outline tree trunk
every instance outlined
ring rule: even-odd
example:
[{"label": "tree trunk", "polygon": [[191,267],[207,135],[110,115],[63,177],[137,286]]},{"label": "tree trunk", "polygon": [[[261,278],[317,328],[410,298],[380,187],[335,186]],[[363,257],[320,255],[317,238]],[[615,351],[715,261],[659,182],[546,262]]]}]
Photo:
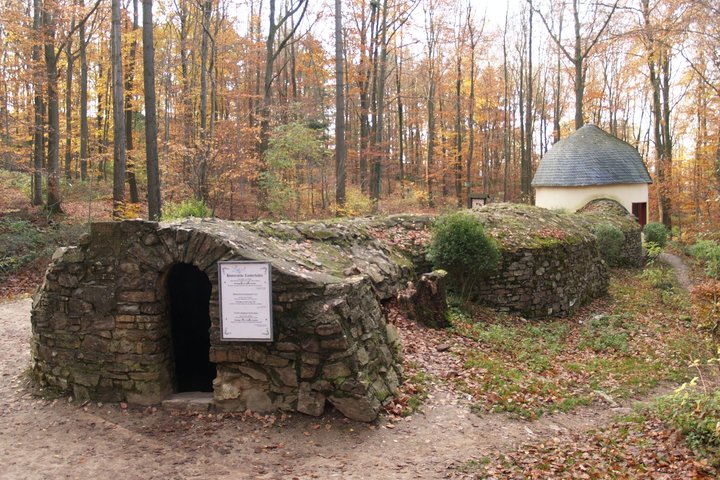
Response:
[{"label": "tree trunk", "polygon": [[527,77],[525,123],[525,150],[524,161],[521,167],[521,181],[523,202],[530,204],[532,203],[531,181],[532,172],[533,130],[533,66],[532,62],[533,58],[532,46],[533,24],[533,17],[532,0],[529,0],[531,7],[529,11],[528,28],[528,58]]},{"label": "tree trunk", "polygon": [[45,107],[42,92],[43,88],[42,75],[39,69],[41,50],[41,45],[40,41],[42,26],[42,14],[43,4],[42,0],[33,0],[33,31],[35,36],[31,54],[33,65],[34,114],[33,143],[34,147],[33,152],[32,199],[32,204],[37,206],[43,204],[42,195],[42,169],[45,162],[44,129],[44,113]]},{"label": "tree trunk", "polygon": [[[561,54],[559,46],[556,59],[556,64],[554,92],[553,127],[553,144],[557,143],[561,138],[561,71],[562,67],[561,60]],[[562,17],[560,20],[560,30],[558,34],[561,41],[562,37]]]},{"label": "tree trunk", "polygon": [[145,103],[145,127],[147,180],[148,212],[148,219],[158,221],[161,217],[161,196],[157,139],[158,130],[156,112],[154,54],[154,43],[152,9],[153,0],[143,0],[143,72]]},{"label": "tree trunk", "polygon": [[[456,152],[454,166],[454,182],[457,207],[461,208],[463,203],[462,194],[462,166],[463,162],[462,147],[462,130],[461,101],[462,69],[461,53],[462,41],[458,39],[456,59],[455,100],[455,128]],[[461,37],[464,32],[460,31],[459,34]]]},{"label": "tree trunk", "polygon": [[[88,104],[88,68],[86,46],[86,38],[85,21],[80,25],[79,32],[80,89],[80,106],[79,110],[80,120],[80,172],[82,181],[86,181],[88,172],[88,160],[89,154],[88,147],[89,139],[88,118],[87,114]],[[84,8],[84,0],[80,0],[80,7]]]},{"label": "tree trunk", "polygon": [[[468,139],[468,153],[465,166],[466,168],[465,182],[466,186],[466,199],[468,206],[470,200],[472,180],[472,163],[474,154],[475,132],[475,85],[476,81],[475,76],[475,56],[477,40],[475,34],[472,15],[469,8],[467,19],[470,36],[470,45],[471,49],[470,56],[470,87],[468,121],[469,134]],[[483,194],[488,196],[489,186],[483,185]]]},{"label": "tree trunk", "polygon": [[208,164],[208,146],[209,138],[207,120],[208,122],[208,88],[207,81],[208,73],[210,25],[210,20],[212,12],[212,0],[206,0],[202,5],[202,25],[201,44],[200,89],[200,146],[196,153],[197,158],[196,167],[196,182],[195,195],[197,199],[207,203],[209,200],[209,195],[207,182]]},{"label": "tree trunk", "polygon": [[373,203],[373,210],[377,212],[377,207],[380,197],[382,175],[382,161],[384,157],[384,147],[383,143],[384,129],[385,103],[386,69],[387,61],[387,19],[388,9],[387,0],[383,0],[382,7],[382,14],[379,27],[379,38],[380,48],[378,60],[379,64],[379,71],[376,77],[376,107],[373,158],[371,181],[371,199]]},{"label": "tree trunk", "polygon": [[124,101],[122,64],[120,0],[112,0],[111,58],[112,72],[114,142],[113,159],[114,157],[113,180],[113,219],[122,219],[124,213],[124,205],[125,197],[124,190],[126,167],[126,143],[123,99]]},{"label": "tree trunk", "polygon": [[133,137],[133,125],[134,121],[133,98],[134,77],[137,53],[137,39],[136,32],[139,28],[138,19],[138,0],[133,0],[133,17],[132,32],[133,38],[130,46],[129,55],[128,68],[125,77],[125,89],[124,93],[125,99],[124,103],[125,127],[127,157],[126,174],[129,189],[130,203],[139,203],[139,195],[135,172],[135,157]]},{"label": "tree trunk", "polygon": [[427,106],[428,118],[427,137],[428,135],[427,146],[426,179],[427,184],[428,202],[430,206],[434,206],[433,193],[433,178],[434,174],[433,169],[433,153],[435,141],[435,114],[434,110],[435,106],[435,84],[431,73],[429,81],[430,82],[428,92]]},{"label": "tree trunk", "polygon": [[670,68],[669,48],[655,38],[655,27],[652,23],[649,5],[649,0],[642,0],[642,8],[645,31],[645,38],[648,57],[648,66],[652,100],[651,106],[653,135],[655,145],[657,184],[658,210],[660,220],[669,230],[672,226],[671,216],[672,152],[672,146],[670,122],[670,100],[669,96]]},{"label": "tree trunk", "polygon": [[342,0],[335,0],[335,60],[336,90],[335,101],[336,107],[335,130],[335,163],[336,185],[336,195],[337,213],[344,209],[346,197],[346,156],[345,133],[345,94],[343,82],[343,46],[342,23]]},{"label": "tree trunk", "polygon": [[369,118],[370,108],[370,84],[372,77],[372,66],[371,55],[373,40],[373,26],[375,22],[375,16],[378,9],[373,7],[369,23],[363,13],[360,37],[360,46],[361,50],[360,57],[359,75],[360,115],[359,174],[360,189],[362,194],[367,194],[369,190],[368,173],[368,165],[370,130],[370,122]]},{"label": "tree trunk", "polygon": [[404,117],[401,87],[402,61],[400,57],[401,52],[396,51],[395,59],[396,61],[396,91],[397,101],[398,123],[399,163],[398,161],[399,171],[398,178],[400,185],[401,193],[401,197],[405,199],[405,138]]},{"label": "tree trunk", "polygon": [[[503,201],[509,201],[508,188],[509,167],[511,159],[511,147],[510,143],[512,130],[510,124],[510,96],[508,63],[507,42],[507,37],[509,14],[509,5],[506,10],[505,25],[503,36],[503,67],[504,89],[504,105],[503,112],[504,130],[503,143],[504,157],[503,194]],[[482,175],[485,177],[485,171]],[[486,191],[485,194],[490,193]],[[483,179],[485,184],[485,178]]]},{"label": "tree trunk", "polygon": [[[72,176],[72,98],[73,79],[74,67],[74,62],[75,58],[72,49],[73,42],[71,37],[67,40],[66,51],[67,62],[66,69],[65,107],[65,151],[64,174],[66,179],[70,180]],[[71,30],[75,30],[75,18],[73,13],[71,24]]]},{"label": "tree trunk", "polygon": [[61,203],[59,162],[59,145],[60,141],[59,116],[58,75],[57,56],[55,50],[55,24],[51,9],[47,5],[43,12],[43,22],[46,37],[44,49],[47,77],[48,121],[48,167],[46,208],[50,214],[62,212]]}]

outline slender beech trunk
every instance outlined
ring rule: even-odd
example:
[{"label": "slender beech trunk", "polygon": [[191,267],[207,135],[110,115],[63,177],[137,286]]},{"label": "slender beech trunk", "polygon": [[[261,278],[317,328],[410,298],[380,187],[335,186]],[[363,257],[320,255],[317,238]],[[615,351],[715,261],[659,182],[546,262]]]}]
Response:
[{"label": "slender beech trunk", "polygon": [[114,161],[113,176],[113,219],[119,219],[123,218],[125,196],[124,187],[126,174],[126,143],[123,99],[124,101],[122,64],[120,0],[112,0],[111,56],[112,73],[114,142],[113,157]]},{"label": "slender beech trunk", "polygon": [[43,13],[43,25],[45,29],[45,40],[44,49],[47,78],[48,122],[48,162],[47,195],[46,207],[49,213],[53,214],[62,212],[61,201],[59,161],[60,126],[59,113],[58,75],[58,56],[55,51],[55,41],[56,33],[52,7],[45,6]]},{"label": "slender beech trunk", "polygon": [[336,185],[336,196],[337,214],[345,207],[346,193],[346,156],[345,133],[345,92],[343,82],[343,46],[342,23],[342,0],[335,0],[335,73],[336,81],[335,104],[336,108],[335,129],[335,163]]},{"label": "slender beech trunk", "polygon": [[[461,57],[463,42],[459,37],[457,46],[456,59],[455,99],[455,141],[456,152],[454,166],[454,182],[457,207],[461,207],[463,203],[462,198],[462,167],[463,163],[462,146],[462,131],[461,102],[462,68],[462,62]],[[462,37],[463,33],[462,31],[458,33]]]},{"label": "slender beech trunk", "polygon": [[200,81],[200,147],[196,153],[197,157],[196,166],[196,183],[195,194],[196,198],[205,202],[209,202],[209,193],[207,184],[209,139],[208,124],[208,83],[207,79],[208,75],[210,28],[210,20],[212,12],[212,0],[205,0],[202,5],[202,20]]},{"label": "slender beech trunk", "polygon": [[[468,206],[471,192],[472,178],[471,170],[474,153],[475,131],[475,85],[476,81],[475,64],[475,59],[477,40],[474,29],[472,12],[469,6],[467,20],[470,43],[470,86],[469,101],[468,124],[469,131],[468,140],[468,153],[465,166],[466,168],[465,182],[466,186],[466,198]],[[487,186],[484,179],[483,192],[484,196],[489,194],[489,181]]]},{"label": "slender beech trunk", "polygon": [[125,96],[124,105],[126,146],[127,154],[126,174],[130,199],[130,203],[139,203],[139,196],[137,182],[135,172],[135,158],[133,132],[133,125],[135,116],[133,102],[134,93],[133,92],[134,85],[138,42],[137,37],[137,31],[139,28],[139,23],[138,0],[133,0],[133,10],[132,41],[130,47],[129,54],[128,67],[125,73],[125,89],[124,94]]},{"label": "slender beech trunk", "polygon": [[379,55],[378,59],[379,67],[379,71],[376,78],[376,113],[374,127],[374,139],[373,160],[371,182],[371,199],[373,202],[373,209],[377,211],[377,204],[380,197],[381,183],[382,161],[385,155],[384,140],[385,94],[386,78],[387,56],[387,24],[388,4],[388,0],[383,0],[382,7],[382,13],[379,28]]},{"label": "slender beech trunk", "polygon": [[579,18],[578,0],[573,0],[573,10],[575,38],[573,64],[575,72],[575,130],[581,128],[584,124],[583,107],[585,83],[584,68],[584,58],[582,52],[581,24]]},{"label": "slender beech trunk", "polygon": [[44,114],[45,106],[42,93],[43,87],[43,76],[40,69],[41,50],[42,14],[43,4],[42,0],[33,0],[33,31],[35,35],[34,42],[32,47],[31,58],[33,65],[34,114],[33,145],[34,143],[33,156],[32,193],[32,204],[37,206],[43,204],[42,195],[42,170],[45,162],[44,127]]},{"label": "slender beech trunk", "polygon": [[149,219],[157,221],[161,218],[161,193],[159,169],[157,137],[158,131],[156,109],[154,43],[152,9],[154,0],[143,0],[143,75],[146,119],[145,126],[147,182],[148,214]]},{"label": "slender beech trunk", "polygon": [[398,179],[400,184],[401,194],[401,198],[405,198],[405,137],[404,118],[403,105],[401,91],[401,84],[402,64],[401,53],[396,49],[396,53],[395,57],[396,65],[396,93],[397,101],[398,123],[399,162],[398,164],[399,170]]},{"label": "slender beech trunk", "polygon": [[370,136],[370,122],[369,118],[371,106],[370,97],[370,85],[372,78],[372,63],[373,27],[377,10],[376,5],[371,8],[371,15],[369,21],[363,14],[360,36],[361,51],[360,56],[360,73],[359,77],[360,113],[359,178],[361,193],[365,194],[369,191],[368,172],[369,140]]},{"label": "slender beech trunk", "polygon": [[[73,41],[72,36],[67,40],[66,51],[66,56],[67,60],[66,69],[65,108],[65,143],[64,174],[66,179],[70,180],[72,176],[72,99],[73,83],[74,65],[75,57],[72,51]],[[75,30],[75,17],[73,13],[71,24],[71,30]]]},{"label": "slender beech trunk", "polygon": [[[507,35],[509,19],[509,5],[506,10],[505,25],[503,36],[503,62],[504,96],[504,113],[504,134],[503,145],[504,155],[503,196],[503,201],[507,202],[510,198],[508,192],[509,180],[508,182],[509,172],[509,168],[511,160],[511,147],[510,143],[511,139],[510,110],[510,95],[509,82],[510,80],[508,68]],[[485,194],[489,193],[486,189]],[[482,176],[485,177],[485,171]]]},{"label": "slender beech trunk", "polygon": [[[561,58],[561,49],[558,47],[556,58],[555,83],[554,88],[554,96],[553,123],[553,144],[558,142],[561,138],[561,79],[561,71],[562,67]],[[562,15],[560,18],[560,23],[558,35],[559,41],[562,41]]]},{"label": "slender beech trunk", "polygon": [[[79,32],[80,89],[79,97],[80,105],[79,109],[80,123],[80,173],[82,181],[86,181],[88,176],[88,164],[89,152],[88,147],[89,139],[88,118],[87,114],[88,104],[88,71],[87,54],[86,50],[87,46],[85,22],[80,25]],[[84,6],[84,0],[79,0],[81,10]]]},{"label": "slender beech trunk", "polygon": [[526,100],[525,123],[525,152],[524,161],[522,165],[521,178],[522,192],[523,202],[532,204],[532,199],[531,182],[532,178],[533,126],[533,62],[532,42],[533,30],[533,17],[532,0],[530,0],[531,8],[529,9],[528,30],[528,52]]},{"label": "slender beech trunk", "polygon": [[672,172],[672,145],[670,119],[670,55],[669,48],[660,41],[655,38],[655,27],[652,23],[649,0],[642,0],[642,8],[645,31],[645,37],[648,59],[649,78],[651,86],[652,103],[651,103],[653,136],[655,145],[658,207],[660,220],[669,230],[672,226],[671,212],[672,204],[671,200]]}]

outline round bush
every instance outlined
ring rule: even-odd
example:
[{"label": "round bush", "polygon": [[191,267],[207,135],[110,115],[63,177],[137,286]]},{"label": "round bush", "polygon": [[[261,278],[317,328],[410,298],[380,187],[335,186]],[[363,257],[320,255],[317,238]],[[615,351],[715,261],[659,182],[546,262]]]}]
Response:
[{"label": "round bush", "polygon": [[597,241],[598,249],[602,258],[606,261],[608,265],[617,266],[621,265],[621,255],[625,239],[624,234],[620,228],[612,224],[606,223],[597,226],[594,231]]},{"label": "round bush", "polygon": [[668,234],[667,230],[663,224],[655,222],[653,222],[645,225],[643,232],[646,242],[651,242],[656,244],[661,247],[666,246]]},{"label": "round bush", "polygon": [[461,293],[465,296],[469,295],[477,279],[494,271],[500,259],[500,250],[496,241],[487,235],[481,222],[469,213],[459,212],[439,218],[435,224],[432,241],[429,250],[429,257],[435,268],[444,269],[449,273],[449,282],[461,289]]}]

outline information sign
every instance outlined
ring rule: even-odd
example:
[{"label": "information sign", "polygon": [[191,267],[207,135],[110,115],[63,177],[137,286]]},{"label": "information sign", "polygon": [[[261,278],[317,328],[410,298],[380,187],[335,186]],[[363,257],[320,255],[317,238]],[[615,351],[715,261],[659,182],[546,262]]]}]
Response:
[{"label": "information sign", "polygon": [[273,340],[272,321],[272,298],[271,265],[266,262],[234,261],[218,262],[220,294],[221,340],[269,342]]}]

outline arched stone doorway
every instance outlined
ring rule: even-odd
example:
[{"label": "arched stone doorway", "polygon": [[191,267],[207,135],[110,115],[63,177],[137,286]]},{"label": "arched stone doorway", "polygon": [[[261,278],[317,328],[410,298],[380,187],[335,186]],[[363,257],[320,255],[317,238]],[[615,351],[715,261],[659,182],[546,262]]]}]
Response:
[{"label": "arched stone doorway", "polygon": [[192,391],[213,392],[212,382],[216,375],[216,365],[209,360],[210,340],[210,324],[209,304],[212,288],[208,276],[195,266],[187,263],[177,263],[168,272],[166,287],[168,313],[172,336],[174,364],[174,386],[176,392],[188,392]]}]

